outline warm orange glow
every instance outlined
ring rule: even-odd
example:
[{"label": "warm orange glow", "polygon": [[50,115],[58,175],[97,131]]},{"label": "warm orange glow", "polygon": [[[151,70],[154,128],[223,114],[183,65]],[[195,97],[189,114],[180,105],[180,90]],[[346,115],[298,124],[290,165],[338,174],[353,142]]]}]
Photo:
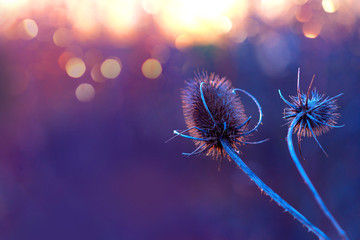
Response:
[{"label": "warm orange glow", "polygon": [[72,30],[76,39],[80,41],[84,41],[98,37],[100,33],[100,27],[98,21],[96,20],[97,14],[96,2],[88,1],[82,1],[60,0],[56,0],[61,2],[65,1],[67,6],[67,16],[72,24]]},{"label": "warm orange glow", "polygon": [[65,67],[67,74],[71,77],[76,78],[80,78],[84,73],[86,69],[85,63],[84,63],[82,59],[78,58],[74,57],[76,58],[70,58],[67,62]]},{"label": "warm orange glow", "polygon": [[279,17],[283,17],[287,14],[291,7],[291,1],[287,0],[261,0],[261,2],[259,6],[258,7],[260,14],[262,18],[271,20]]},{"label": "warm orange glow", "polygon": [[221,33],[228,33],[232,28],[232,21],[228,18],[229,17],[223,16],[219,18],[220,23],[219,25],[219,29]]},{"label": "warm orange glow", "polygon": [[309,1],[310,0],[293,0],[294,3],[298,5],[303,5]]},{"label": "warm orange glow", "polygon": [[[144,29],[153,24],[156,31],[150,31],[149,35],[162,35],[165,44],[174,44],[179,50],[195,44],[223,44],[229,39],[236,43],[240,43],[255,36],[262,31],[262,22],[273,27],[288,25],[291,29],[297,22],[306,23],[316,20],[321,22],[326,21],[322,13],[327,12],[328,23],[323,27],[334,28],[334,23],[344,25],[352,28],[360,17],[360,6],[358,0],[321,0],[321,6],[318,1],[300,0],[224,0],[220,1],[216,0],[83,0],[79,1],[67,0],[0,0],[0,35],[10,40],[15,39],[31,39],[35,38],[40,41],[49,41],[50,36],[57,47],[67,47],[80,42],[92,42],[105,39],[115,45],[121,47],[136,43],[144,34]],[[318,35],[319,26],[309,31],[310,26],[304,26],[303,32],[305,36],[312,38]]]},{"label": "warm orange glow", "polygon": [[120,74],[121,70],[121,63],[119,59],[113,58],[108,58],[110,59],[106,59],[101,65],[101,72],[104,77],[110,79],[114,79]]},{"label": "warm orange glow", "polygon": [[65,51],[66,52],[64,52],[60,55],[58,59],[58,63],[59,67],[63,70],[66,70],[66,65],[69,60],[70,59],[76,56],[75,55],[74,53]]},{"label": "warm orange glow", "polygon": [[204,42],[209,43],[217,41],[221,35],[228,33],[233,27],[233,18],[240,20],[246,17],[248,9],[248,2],[245,0],[234,1],[230,0],[216,1],[218,0],[174,0],[170,1],[163,1],[162,9],[156,17],[157,23],[161,26],[165,33],[176,38],[178,43],[180,36],[189,36],[188,40],[192,40],[188,43],[199,42]]},{"label": "warm orange glow", "polygon": [[95,94],[95,90],[93,86],[90,84],[84,83],[82,84],[81,84],[76,88],[75,95],[78,100],[82,102],[88,102],[92,100],[94,98]]},{"label": "warm orange glow", "polygon": [[159,13],[161,9],[162,4],[163,6],[163,1],[161,0],[142,0],[142,6],[145,12],[147,12],[149,14],[154,14],[154,15]]},{"label": "warm orange glow", "polygon": [[7,9],[8,10],[12,10],[16,8],[20,7],[28,3],[28,0],[1,0],[0,2],[0,6]]},{"label": "warm orange glow", "polygon": [[311,39],[315,38],[320,34],[321,30],[321,25],[319,23],[313,22],[308,22],[310,23],[305,23],[302,28],[304,36],[308,37],[306,38],[311,38]]},{"label": "warm orange glow", "polygon": [[135,29],[138,23],[138,19],[141,15],[139,6],[137,1],[121,0],[104,0],[102,1],[98,0],[97,5],[100,11],[98,15],[99,19],[103,24],[104,26],[112,35],[121,39],[121,36],[126,35],[130,35]]},{"label": "warm orange glow", "polygon": [[176,48],[180,50],[185,48],[193,44],[193,40],[190,36],[186,34],[181,34],[183,35],[178,36],[175,41],[175,44]]},{"label": "warm orange glow", "polygon": [[142,68],[142,72],[146,78],[152,79],[156,79],[157,78],[161,75],[162,71],[162,67],[159,61],[155,59],[148,59],[143,63]]}]

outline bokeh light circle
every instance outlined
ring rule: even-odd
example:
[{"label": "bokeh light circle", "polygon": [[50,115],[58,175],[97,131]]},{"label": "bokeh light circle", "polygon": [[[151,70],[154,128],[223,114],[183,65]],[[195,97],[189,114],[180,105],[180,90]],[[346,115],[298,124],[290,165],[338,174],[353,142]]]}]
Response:
[{"label": "bokeh light circle", "polygon": [[143,75],[147,78],[151,79],[155,79],[159,77],[161,75],[162,71],[162,67],[159,61],[155,59],[149,58],[151,59],[147,59],[142,65],[142,68],[141,68]]},{"label": "bokeh light circle", "polygon": [[102,75],[106,78],[110,79],[114,79],[120,74],[121,70],[121,63],[119,59],[113,58],[108,58],[102,63],[100,68]]},{"label": "bokeh light circle", "polygon": [[35,38],[37,36],[38,32],[38,28],[37,24],[34,20],[30,19],[24,19],[22,23],[23,25],[24,31],[25,29],[26,36],[24,36],[24,38],[29,40]]},{"label": "bokeh light circle", "polygon": [[94,87],[90,84],[86,83],[82,83],[76,88],[75,95],[78,100],[82,102],[88,102],[92,100],[93,99],[95,95],[95,91]]},{"label": "bokeh light circle", "polygon": [[56,45],[60,47],[64,47],[69,46],[73,39],[72,37],[72,31],[66,28],[60,27],[54,32],[53,37],[53,41],[55,44]]},{"label": "bokeh light circle", "polygon": [[329,13],[333,13],[336,12],[340,5],[340,1],[338,0],[322,0],[322,6],[325,12]]},{"label": "bokeh light circle", "polygon": [[91,72],[91,78],[96,82],[104,82],[106,81],[106,77],[105,79],[101,72],[101,66],[100,64],[96,64],[92,67]]},{"label": "bokeh light circle", "polygon": [[307,22],[309,23],[305,23],[302,28],[304,36],[308,38],[312,39],[316,38],[320,34],[322,26],[318,23],[314,22]]},{"label": "bokeh light circle", "polygon": [[74,58],[70,58],[67,62],[65,68],[68,75],[73,78],[80,78],[84,73],[86,69],[86,67],[84,62],[82,59],[75,57]]}]

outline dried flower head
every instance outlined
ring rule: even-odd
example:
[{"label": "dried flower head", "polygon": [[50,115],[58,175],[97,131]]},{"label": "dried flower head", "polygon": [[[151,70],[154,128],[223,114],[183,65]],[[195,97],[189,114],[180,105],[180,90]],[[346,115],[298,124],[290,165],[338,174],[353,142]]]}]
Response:
[{"label": "dried flower head", "polygon": [[284,109],[284,117],[290,126],[294,120],[296,122],[293,131],[297,133],[299,145],[299,150],[301,151],[300,145],[301,137],[309,137],[313,136],[316,141],[324,153],[327,155],[326,153],[318,141],[316,137],[328,131],[332,128],[343,126],[335,126],[336,122],[340,115],[337,111],[339,108],[336,103],[336,98],[342,95],[342,93],[334,97],[330,98],[324,95],[319,94],[316,90],[311,90],[315,74],[313,77],[307,92],[307,94],[301,93],[299,85],[300,77],[300,68],[298,69],[297,88],[297,96],[290,96],[290,102],[283,97],[280,90],[279,91],[280,96],[284,102],[289,106]]},{"label": "dried flower head", "polygon": [[[246,136],[255,131],[262,121],[262,114],[260,105],[252,95],[241,89],[232,89],[231,83],[225,77],[221,78],[213,73],[209,75],[205,72],[197,72],[194,78],[186,82],[186,86],[182,93],[183,112],[188,129],[181,131],[175,130],[173,134],[194,140],[197,147],[192,153],[184,153],[184,155],[191,155],[203,153],[217,157],[226,155],[220,140],[226,140],[236,150],[236,144],[257,144],[266,141],[250,142],[246,142]],[[255,102],[258,107],[260,115],[258,123],[253,129],[249,130],[248,127],[251,117],[246,117],[243,106],[240,100],[236,95],[236,91],[240,91],[246,94]],[[190,135],[185,135],[184,132],[189,132]]]}]

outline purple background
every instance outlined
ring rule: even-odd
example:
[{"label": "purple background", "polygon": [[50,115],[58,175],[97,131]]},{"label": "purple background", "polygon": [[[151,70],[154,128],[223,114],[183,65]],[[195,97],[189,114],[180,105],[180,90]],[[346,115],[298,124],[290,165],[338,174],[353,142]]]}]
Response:
[{"label": "purple background", "polygon": [[[332,96],[344,93],[338,100],[341,116],[338,124],[346,124],[345,128],[335,129],[318,138],[330,157],[324,155],[313,139],[303,139],[304,166],[328,207],[352,239],[360,239],[360,163],[359,159],[360,117],[360,38],[355,31],[336,41],[327,40],[323,38],[309,39],[282,28],[277,31],[281,43],[275,46],[257,43],[253,38],[236,45],[195,47],[182,51],[169,47],[170,55],[159,78],[154,80],[146,79],[141,72],[141,63],[151,56],[147,50],[150,40],[146,38],[131,47],[122,49],[98,43],[97,48],[106,56],[118,56],[124,65],[118,78],[102,83],[91,82],[89,70],[79,79],[71,79],[56,63],[62,51],[51,42],[27,41],[1,41],[0,54],[0,239],[184,239],[188,240],[237,239],[317,239],[261,192],[232,162],[223,164],[221,171],[217,171],[218,163],[205,156],[184,157],[180,152],[191,152],[195,146],[190,140],[178,138],[164,144],[172,135],[173,129],[185,129],[185,123],[182,114],[180,92],[185,80],[192,77],[195,70],[203,68],[229,78],[235,87],[243,88],[256,96],[264,111],[263,124],[250,140],[254,141],[269,138],[269,142],[258,145],[241,147],[241,157],[264,181],[333,239],[338,239],[335,231],[321,212],[297,172],[288,152],[285,138],[287,129],[282,118],[284,104],[277,93],[278,88],[286,96],[295,94],[297,68],[301,67],[301,88],[306,90],[313,74],[317,74],[313,85],[320,91]],[[74,93],[77,86],[83,82],[92,83],[96,91],[96,97],[89,103],[78,102]],[[13,85],[20,84],[25,74],[28,80],[26,91],[15,96],[9,93]],[[256,116],[256,106],[245,96],[241,96],[248,115]],[[84,45],[83,49],[93,47]]]}]

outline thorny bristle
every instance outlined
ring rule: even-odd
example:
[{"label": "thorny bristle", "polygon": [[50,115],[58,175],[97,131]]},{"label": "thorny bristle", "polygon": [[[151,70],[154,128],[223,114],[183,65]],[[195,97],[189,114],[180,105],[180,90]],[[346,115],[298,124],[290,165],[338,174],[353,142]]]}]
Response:
[{"label": "thorny bristle", "polygon": [[245,137],[241,134],[246,131],[248,123],[242,124],[247,120],[245,115],[243,106],[238,96],[232,92],[232,87],[230,82],[225,77],[221,78],[213,73],[209,75],[205,72],[201,73],[198,72],[193,79],[186,82],[186,86],[182,93],[183,110],[186,123],[188,128],[192,128],[189,132],[192,137],[202,139],[208,139],[204,141],[193,140],[199,148],[195,153],[205,152],[216,157],[224,156],[224,151],[219,139],[225,139],[236,149],[235,143],[238,141],[244,141]]}]

